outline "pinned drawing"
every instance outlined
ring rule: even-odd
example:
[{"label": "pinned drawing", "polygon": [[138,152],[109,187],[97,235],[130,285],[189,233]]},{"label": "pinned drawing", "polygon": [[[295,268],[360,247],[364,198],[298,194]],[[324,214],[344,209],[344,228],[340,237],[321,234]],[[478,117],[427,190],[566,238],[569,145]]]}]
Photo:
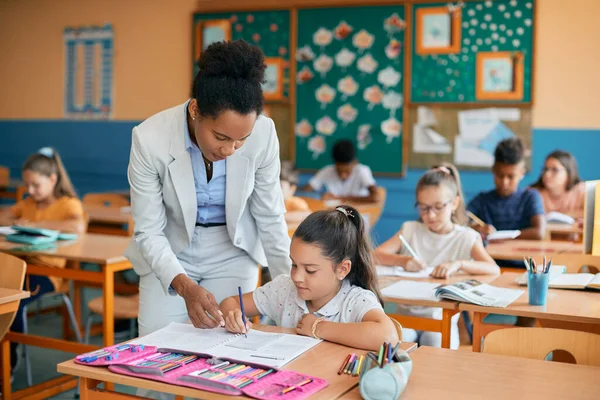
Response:
[{"label": "pinned drawing", "polygon": [[335,56],[335,61],[338,66],[342,69],[342,72],[346,72],[346,68],[351,65],[354,61],[356,57],[356,54],[346,48],[344,48],[338,52]]},{"label": "pinned drawing", "polygon": [[363,96],[364,100],[368,103],[368,110],[373,110],[374,106],[379,104],[382,102],[384,94],[378,85],[374,85],[365,89]]},{"label": "pinned drawing", "polygon": [[374,59],[370,53],[367,53],[367,54],[363,56],[358,60],[357,65],[358,70],[362,72],[362,75],[367,74],[371,74],[376,70],[378,66],[378,62]]},{"label": "pinned drawing", "polygon": [[361,54],[366,50],[371,48],[373,44],[375,37],[363,28],[357,33],[353,37],[353,45],[358,49],[360,54]]},{"label": "pinned drawing", "polygon": [[388,91],[383,97],[382,104],[384,108],[390,110],[390,115],[391,117],[395,116],[397,110],[401,108],[403,104],[403,96],[401,93],[394,91]]},{"label": "pinned drawing", "polygon": [[476,98],[479,100],[522,100],[524,92],[524,68],[523,53],[517,52],[479,52],[477,56],[476,85]]},{"label": "pinned drawing", "polygon": [[316,124],[316,128],[317,132],[323,135],[330,136],[334,133],[337,127],[337,123],[328,116],[326,116],[319,119]]},{"label": "pinned drawing", "polygon": [[313,128],[309,121],[306,119],[302,119],[300,122],[296,123],[295,128],[295,135],[301,138],[306,138],[308,137],[312,134]]},{"label": "pinned drawing", "polygon": [[405,21],[402,18],[401,19],[397,13],[393,13],[392,15],[384,20],[384,29],[388,34],[389,37],[392,37],[396,33],[405,29],[406,25]]},{"label": "pinned drawing", "polygon": [[313,79],[314,75],[310,69],[306,66],[304,66],[297,74],[297,82],[298,84],[302,84],[307,82]]},{"label": "pinned drawing", "polygon": [[333,36],[332,32],[329,30],[325,28],[321,27],[314,33],[313,38],[313,43],[318,46],[320,47],[321,51],[332,42]]},{"label": "pinned drawing", "polygon": [[441,6],[439,7],[422,7],[417,9],[416,14],[416,53],[420,55],[433,54],[452,54],[459,53],[461,49],[461,34],[462,12],[460,8],[455,9],[454,7]]},{"label": "pinned drawing", "polygon": [[296,60],[301,62],[305,62],[312,61],[315,57],[315,55],[310,46],[306,45],[296,50]]},{"label": "pinned drawing", "polygon": [[357,146],[359,150],[363,150],[367,148],[368,146],[372,141],[371,131],[372,127],[370,124],[364,124],[359,126],[357,136]]},{"label": "pinned drawing", "polygon": [[386,88],[395,87],[400,82],[401,76],[400,72],[396,71],[393,67],[389,66],[382,70],[378,74],[378,82]]},{"label": "pinned drawing", "polygon": [[447,154],[451,153],[451,147],[447,139],[436,131],[433,129],[437,125],[437,121],[433,112],[429,107],[419,106],[417,109],[417,121],[413,126],[413,152],[418,153],[424,153]]},{"label": "pinned drawing", "polygon": [[358,110],[355,108],[350,104],[345,104],[337,109],[337,117],[343,122],[342,126],[347,126],[347,125],[355,120],[358,114]]},{"label": "pinned drawing", "polygon": [[350,34],[353,30],[352,26],[348,25],[345,21],[341,21],[335,29],[335,35],[336,39],[341,40],[342,40],[349,36]]},{"label": "pinned drawing", "polygon": [[395,39],[391,39],[387,46],[385,48],[385,53],[388,58],[393,60],[397,60],[399,58],[401,51],[401,42]]},{"label": "pinned drawing", "polygon": [[336,90],[326,84],[323,84],[315,91],[316,99],[321,105],[321,109],[325,109],[327,105],[331,103],[334,99],[336,95]]},{"label": "pinned drawing", "polygon": [[386,135],[386,143],[391,144],[394,138],[399,138],[401,134],[402,126],[401,122],[393,117],[386,120],[381,123],[381,130],[384,135]]},{"label": "pinned drawing", "polygon": [[321,78],[325,78],[328,71],[330,71],[333,65],[333,59],[325,54],[322,54],[314,60],[313,66],[316,71],[320,73]]},{"label": "pinned drawing", "polygon": [[337,90],[343,94],[341,98],[344,102],[348,97],[355,95],[358,90],[359,85],[350,75],[338,81]]},{"label": "pinned drawing", "polygon": [[312,158],[313,160],[317,159],[320,155],[324,153],[326,149],[326,145],[325,141],[323,137],[318,135],[316,136],[311,138],[308,142],[308,148],[312,153]]}]

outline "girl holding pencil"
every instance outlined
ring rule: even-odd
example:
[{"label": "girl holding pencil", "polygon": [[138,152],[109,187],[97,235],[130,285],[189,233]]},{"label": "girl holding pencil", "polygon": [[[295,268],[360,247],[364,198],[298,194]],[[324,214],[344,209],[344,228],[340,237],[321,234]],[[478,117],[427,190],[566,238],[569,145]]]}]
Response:
[{"label": "girl holding pencil", "polygon": [[[405,270],[417,272],[432,266],[431,277],[445,279],[460,272],[467,274],[500,274],[499,268],[484,248],[480,234],[474,230],[463,225],[466,221],[464,202],[458,171],[452,164],[445,163],[426,172],[419,180],[416,190],[416,207],[420,217],[419,221],[405,222],[398,233],[375,250],[375,256],[379,264],[387,266],[403,266]],[[441,343],[441,333],[419,332],[403,328],[403,340],[418,342],[422,345],[427,345],[439,347]],[[398,313],[436,319],[441,319],[441,309],[425,307],[407,306],[399,306]],[[451,348],[457,348],[459,343],[457,323],[460,313],[453,318]]]},{"label": "girl holding pencil", "polygon": [[248,317],[264,315],[275,321],[278,326],[295,329],[298,334],[322,339],[357,348],[378,350],[382,342],[397,343],[399,339],[394,324],[384,312],[372,261],[370,242],[366,234],[362,216],[351,206],[340,206],[335,209],[316,212],[307,217],[296,230],[291,242],[290,255],[292,262],[291,274],[278,276],[274,280],[250,293],[225,299],[220,306],[225,318],[225,327],[229,332],[244,333],[251,327]]}]

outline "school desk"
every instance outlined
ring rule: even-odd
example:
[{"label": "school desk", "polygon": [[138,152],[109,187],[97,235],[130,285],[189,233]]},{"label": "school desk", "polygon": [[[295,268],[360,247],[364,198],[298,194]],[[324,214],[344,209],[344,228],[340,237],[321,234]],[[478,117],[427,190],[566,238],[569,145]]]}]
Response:
[{"label": "school desk", "polygon": [[355,202],[353,203],[349,202],[343,203],[333,200],[323,200],[310,197],[300,197],[308,203],[309,207],[312,212],[324,210],[333,209],[340,204],[346,204],[350,205],[359,211],[363,217],[367,218],[369,222],[369,226],[373,227],[378,221],[381,215],[383,208],[385,205],[385,192],[379,195],[382,197],[382,200],[375,202]]},{"label": "school desk", "polygon": [[[386,303],[394,304],[440,308],[442,309],[442,320],[397,314],[387,314],[391,317],[398,321],[404,328],[408,328],[433,332],[440,332],[442,336],[442,348],[450,348],[451,322],[451,318],[460,311],[458,307],[458,302],[447,300],[431,300],[403,298],[383,297]],[[476,275],[458,274],[452,276],[448,279],[391,277],[382,277],[378,278],[379,286],[382,289],[400,280],[408,280],[437,283],[441,285],[449,284],[468,279],[475,279],[484,283],[488,283],[497,277],[493,275]]]},{"label": "school desk", "polygon": [[[481,353],[475,353],[422,346],[410,354],[413,364],[413,369],[406,388],[401,397],[402,400],[429,400],[433,399],[490,400],[520,399],[535,400],[565,399],[592,400],[597,399],[600,392],[600,367],[569,364]],[[358,387],[338,398],[346,400],[361,399]]]},{"label": "school desk", "polygon": [[[74,281],[75,288],[73,302],[75,313],[79,322],[81,322],[81,285],[98,286],[102,288],[104,304],[103,323],[104,346],[114,345],[114,276],[116,272],[131,269],[131,264],[123,255],[131,239],[124,237],[95,234],[84,234],[74,241],[57,242],[57,247],[53,249],[30,251],[26,252],[17,250],[22,244],[8,242],[0,238],[0,250],[18,256],[50,256],[64,259],[73,264],[73,268],[68,267],[63,269],[36,265],[27,263],[27,274],[47,276],[56,276]],[[96,349],[98,347],[71,341],[51,338],[34,335],[9,332],[4,339],[8,341],[79,354]],[[62,386],[64,378],[60,378],[23,390],[24,393],[41,393],[39,398],[46,398],[74,387]],[[86,271],[78,269],[78,262],[86,262],[100,265],[100,271]],[[3,375],[4,382],[10,382],[10,369],[3,368]],[[2,362],[6,363],[10,356],[7,351],[2,351]],[[23,394],[19,392],[14,394],[17,399]],[[5,400],[9,394],[3,393]],[[60,385],[58,392],[56,385]]]},{"label": "school desk", "polygon": [[527,286],[521,286],[515,283],[515,279],[521,274],[517,273],[505,273],[490,283],[494,286],[524,290],[523,294],[515,301],[505,308],[493,307],[485,307],[467,303],[460,303],[459,307],[460,311],[469,311],[474,313],[473,320],[473,351],[481,352],[481,339],[493,330],[509,328],[513,325],[503,325],[483,324],[483,319],[488,313],[534,318],[539,320],[542,326],[555,327],[560,324],[571,329],[588,331],[600,333],[600,292],[577,290],[549,289],[546,306],[535,306],[529,305],[528,300]]},{"label": "school desk", "polygon": [[129,208],[123,209],[119,207],[107,207],[95,205],[84,205],[84,210],[89,219],[88,229],[88,233],[101,233],[110,235],[127,236],[132,236],[133,232],[133,222],[131,213]]},{"label": "school desk", "polygon": [[[81,378],[80,391],[80,400],[116,399],[114,400],[139,399],[139,397],[111,392],[96,387],[101,382],[107,382],[163,392],[178,396],[184,396],[192,398],[230,400],[235,397],[179,386],[171,385],[149,380],[112,373],[106,368],[91,367],[77,364],[70,360],[57,365],[57,370],[61,373]],[[357,385],[359,378],[346,375],[338,375],[337,373],[346,356],[351,352],[362,354],[366,351],[351,348],[329,342],[322,342],[282,368],[326,379],[330,385],[314,395],[310,399],[336,399]],[[294,333],[294,330],[262,325],[255,325],[253,329],[276,332]],[[410,352],[416,348],[416,343],[402,343],[401,348]]]},{"label": "school desk", "polygon": [[[557,241],[561,240],[568,241],[581,242],[583,235],[583,226],[577,223],[571,225],[567,224],[553,223],[548,223],[546,229],[548,237],[552,240]],[[556,239],[551,239],[554,237]]]},{"label": "school desk", "polygon": [[[8,314],[13,312],[17,310],[21,299],[30,297],[30,292],[22,290],[5,288],[0,287],[0,315]],[[0,341],[3,339],[4,329],[8,329],[8,325],[11,323],[8,323],[6,327],[0,326]],[[1,320],[0,325],[5,322]]]},{"label": "school desk", "polygon": [[497,242],[490,242],[486,247],[487,252],[495,259],[514,260],[521,261],[524,256],[535,256],[545,254],[551,257],[553,254],[576,253],[583,253],[583,247],[582,243],[554,241],[545,241],[523,240],[517,239]]}]

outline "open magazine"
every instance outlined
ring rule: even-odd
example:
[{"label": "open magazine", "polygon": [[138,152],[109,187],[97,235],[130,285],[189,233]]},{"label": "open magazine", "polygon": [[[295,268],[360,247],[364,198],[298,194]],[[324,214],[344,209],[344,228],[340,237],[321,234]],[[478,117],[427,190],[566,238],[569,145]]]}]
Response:
[{"label": "open magazine", "polygon": [[503,288],[497,287],[482,283],[473,279],[471,279],[439,287],[435,292],[437,299],[445,299],[475,304],[483,306],[496,307],[506,307],[513,302],[524,293],[524,290]]}]

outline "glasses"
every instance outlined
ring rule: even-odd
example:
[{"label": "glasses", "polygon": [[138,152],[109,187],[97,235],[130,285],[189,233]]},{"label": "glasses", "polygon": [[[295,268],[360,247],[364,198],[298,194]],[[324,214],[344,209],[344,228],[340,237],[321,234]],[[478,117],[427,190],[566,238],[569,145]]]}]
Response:
[{"label": "glasses", "polygon": [[565,170],[564,168],[558,168],[554,167],[552,168],[543,168],[543,173],[549,172],[553,174],[557,174]]},{"label": "glasses", "polygon": [[448,201],[446,202],[441,204],[437,204],[433,206],[429,206],[417,203],[415,206],[419,213],[423,214],[427,214],[431,211],[432,211],[436,214],[437,214],[443,211],[452,201]]}]

